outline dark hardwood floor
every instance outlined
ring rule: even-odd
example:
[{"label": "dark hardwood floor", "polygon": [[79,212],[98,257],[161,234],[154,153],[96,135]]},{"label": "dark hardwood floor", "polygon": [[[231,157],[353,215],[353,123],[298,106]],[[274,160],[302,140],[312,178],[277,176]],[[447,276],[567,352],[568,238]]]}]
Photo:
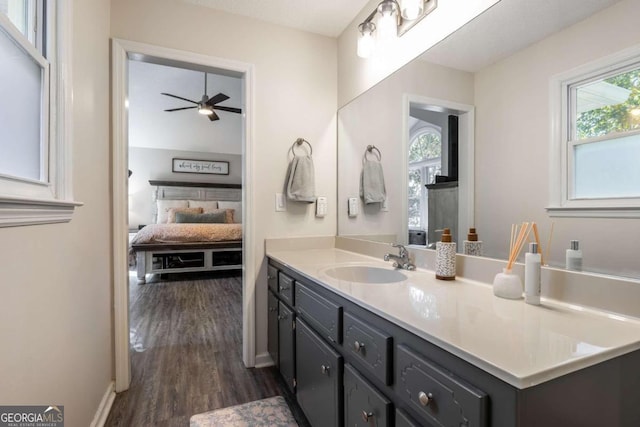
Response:
[{"label": "dark hardwood floor", "polygon": [[132,278],[130,286],[130,321],[132,382],[129,391],[118,394],[105,426],[188,426],[190,417],[195,414],[277,395],[285,396],[301,426],[305,421],[273,368],[245,369],[242,360],[242,290],[241,275],[233,273],[208,274],[207,276],[193,275],[186,279],[171,275],[165,282],[156,278],[141,286]]}]

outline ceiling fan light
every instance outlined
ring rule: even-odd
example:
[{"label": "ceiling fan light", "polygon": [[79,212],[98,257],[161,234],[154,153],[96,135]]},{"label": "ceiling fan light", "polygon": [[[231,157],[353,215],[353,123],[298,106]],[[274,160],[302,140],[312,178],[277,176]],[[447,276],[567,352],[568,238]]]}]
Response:
[{"label": "ceiling fan light", "polygon": [[404,19],[409,20],[414,20],[422,14],[424,10],[424,0],[400,0],[400,5],[401,15]]},{"label": "ceiling fan light", "polygon": [[199,104],[198,109],[198,113],[204,115],[212,115],[213,113],[213,109],[209,106],[205,104]]}]

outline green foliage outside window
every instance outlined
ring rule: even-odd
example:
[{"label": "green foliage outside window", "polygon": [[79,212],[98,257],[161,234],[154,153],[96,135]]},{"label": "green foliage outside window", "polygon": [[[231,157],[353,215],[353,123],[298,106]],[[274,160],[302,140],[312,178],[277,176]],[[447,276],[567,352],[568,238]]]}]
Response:
[{"label": "green foliage outside window", "polygon": [[635,129],[640,129],[640,69],[636,69],[604,80],[605,82],[631,91],[626,101],[615,105],[610,105],[584,112],[578,114],[576,122],[576,133],[577,139],[584,139],[607,135],[608,133],[623,132]]}]

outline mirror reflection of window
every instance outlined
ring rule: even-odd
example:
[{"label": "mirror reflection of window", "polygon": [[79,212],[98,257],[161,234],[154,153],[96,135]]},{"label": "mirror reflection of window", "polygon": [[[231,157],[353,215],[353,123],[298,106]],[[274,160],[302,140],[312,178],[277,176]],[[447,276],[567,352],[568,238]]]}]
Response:
[{"label": "mirror reflection of window", "polygon": [[413,134],[409,144],[408,165],[408,225],[410,230],[426,230],[428,226],[427,221],[427,190],[425,185],[435,183],[435,175],[440,175],[442,170],[442,140],[441,129],[434,125],[428,124]]}]

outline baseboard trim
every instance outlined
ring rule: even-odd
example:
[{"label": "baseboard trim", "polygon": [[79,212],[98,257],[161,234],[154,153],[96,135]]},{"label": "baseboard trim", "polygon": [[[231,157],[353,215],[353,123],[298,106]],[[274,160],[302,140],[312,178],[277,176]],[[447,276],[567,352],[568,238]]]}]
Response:
[{"label": "baseboard trim", "polygon": [[111,381],[108,386],[91,423],[89,427],[102,427],[104,426],[116,396],[115,389],[115,382]]},{"label": "baseboard trim", "polygon": [[264,352],[266,353],[257,354],[255,358],[255,368],[263,368],[271,366],[274,366],[275,364],[268,352]]}]

